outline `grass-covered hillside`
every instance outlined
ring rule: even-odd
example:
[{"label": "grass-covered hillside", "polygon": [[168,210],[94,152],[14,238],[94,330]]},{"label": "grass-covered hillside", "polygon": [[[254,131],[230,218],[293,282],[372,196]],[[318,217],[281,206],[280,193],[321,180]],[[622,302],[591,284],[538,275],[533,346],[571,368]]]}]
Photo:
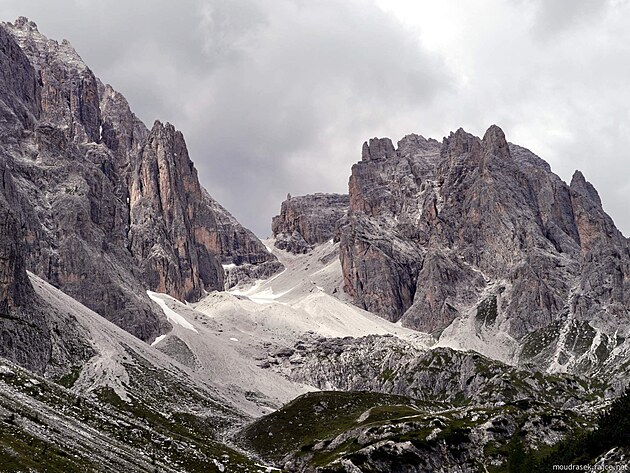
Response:
[{"label": "grass-covered hillside", "polygon": [[527,461],[527,452],[531,449],[545,450],[576,429],[590,427],[589,420],[573,411],[552,408],[549,404],[525,400],[511,403],[470,407],[458,407],[420,402],[404,397],[365,392],[318,392],[304,395],[275,412],[256,421],[241,432],[241,441],[263,458],[291,471],[346,472],[418,472],[441,471],[492,472],[511,471],[516,465]]}]

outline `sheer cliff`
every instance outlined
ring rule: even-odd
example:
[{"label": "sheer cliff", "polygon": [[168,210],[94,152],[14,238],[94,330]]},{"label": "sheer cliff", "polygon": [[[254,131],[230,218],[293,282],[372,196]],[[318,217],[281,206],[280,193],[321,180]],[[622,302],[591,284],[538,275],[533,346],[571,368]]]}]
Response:
[{"label": "sheer cliff", "polygon": [[27,274],[29,242],[25,224],[28,213],[20,187],[21,182],[15,168],[19,168],[19,142],[32,139],[42,112],[40,88],[37,75],[23,52],[5,30],[0,27],[0,120],[3,124],[0,128],[0,356],[11,359],[36,372],[46,372],[53,373],[61,371],[70,363],[87,359],[93,352],[82,338],[75,320],[62,314],[36,294]]},{"label": "sheer cliff", "polygon": [[274,217],[272,221],[272,231],[276,247],[295,253],[306,253],[315,245],[327,242],[335,237],[336,223],[347,213],[349,206],[349,195],[318,193],[316,194],[292,197],[290,194],[281,205],[280,215]]}]

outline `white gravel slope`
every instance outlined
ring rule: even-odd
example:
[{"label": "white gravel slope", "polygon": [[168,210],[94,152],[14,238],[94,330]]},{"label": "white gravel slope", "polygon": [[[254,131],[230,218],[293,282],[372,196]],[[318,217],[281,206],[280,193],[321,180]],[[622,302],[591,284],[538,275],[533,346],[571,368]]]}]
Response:
[{"label": "white gravel slope", "polygon": [[[256,400],[262,407],[256,414],[263,414],[314,388],[294,383],[264,367],[269,352],[293,346],[306,336],[318,335],[328,337],[357,337],[373,334],[391,334],[410,341],[423,348],[428,346],[429,339],[427,335],[398,326],[365,311],[336,296],[343,298],[341,269],[337,255],[338,244],[328,243],[315,248],[309,255],[294,255],[278,250],[273,251],[286,268],[283,272],[267,280],[260,281],[249,287],[238,287],[229,292],[213,292],[195,304],[184,304],[166,295],[152,294],[152,298],[161,298],[172,318],[174,311],[180,317],[170,333],[156,344],[156,348],[169,352],[168,343],[175,337],[183,341],[194,356],[195,369],[198,374],[221,385],[235,387],[247,392],[249,397]],[[273,242],[266,242],[270,248]]]},{"label": "white gravel slope", "polygon": [[[429,336],[388,322],[349,303],[341,287],[342,278],[337,245],[331,242],[319,246],[307,255],[294,255],[274,249],[274,253],[286,267],[282,273],[249,287],[238,287],[230,292],[213,292],[195,304],[184,304],[167,295],[149,292],[150,298],[158,304],[173,326],[171,331],[160,336],[150,345],[137,339],[35,276],[30,275],[38,293],[56,307],[64,307],[77,319],[98,354],[86,366],[73,389],[87,392],[101,386],[111,386],[123,400],[127,398],[125,387],[128,383],[128,374],[123,364],[126,349],[130,348],[159,368],[174,372],[212,391],[240,410],[254,416],[265,414],[298,396],[316,388],[293,382],[265,367],[268,353],[295,345],[299,341],[311,336],[337,337],[391,334],[412,342],[420,348],[427,348],[431,341]],[[270,248],[274,242],[266,242]]]}]

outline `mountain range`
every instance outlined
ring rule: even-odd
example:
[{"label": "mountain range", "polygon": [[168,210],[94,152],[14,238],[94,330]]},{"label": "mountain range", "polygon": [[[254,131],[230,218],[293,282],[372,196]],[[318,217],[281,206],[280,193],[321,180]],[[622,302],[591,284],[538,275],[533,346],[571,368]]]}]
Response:
[{"label": "mountain range", "polygon": [[[347,194],[288,195],[271,223],[272,239],[260,241],[202,188],[181,131],[157,120],[150,129],[138,119],[123,96],[95,76],[67,40],[59,43],[40,34],[35,23],[23,17],[0,26],[0,464],[2,471],[281,471],[308,472],[542,471],[566,443],[604,428],[600,414],[623,398],[629,375],[630,243],[606,213],[596,190],[578,170],[568,185],[530,150],[508,142],[502,130],[493,124],[481,139],[460,129],[439,141],[411,133],[394,145],[389,138],[373,138],[363,144],[360,161],[352,166]],[[581,461],[608,468],[624,464],[630,445],[602,444],[601,450],[581,454]]]}]

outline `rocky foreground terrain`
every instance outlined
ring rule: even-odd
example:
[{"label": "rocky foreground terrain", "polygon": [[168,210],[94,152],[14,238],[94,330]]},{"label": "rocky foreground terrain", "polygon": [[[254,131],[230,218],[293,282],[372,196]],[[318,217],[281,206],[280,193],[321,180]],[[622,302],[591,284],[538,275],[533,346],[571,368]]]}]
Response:
[{"label": "rocky foreground terrain", "polygon": [[352,167],[348,195],[320,194],[287,198],[272,223],[273,239],[263,242],[242,226],[201,187],[181,132],[157,120],[150,130],[134,114],[123,96],[97,79],[70,44],[45,38],[30,20],[0,24],[0,467],[1,471],[265,472],[463,472],[552,471],[553,464],[589,464],[602,469],[625,465],[630,445],[628,411],[630,245],[604,211],[597,192],[578,170],[567,185],[530,151],[508,142],[500,129],[492,125],[481,139],[459,129],[440,142],[413,134],[394,144],[387,138],[365,142],[360,161]]}]

